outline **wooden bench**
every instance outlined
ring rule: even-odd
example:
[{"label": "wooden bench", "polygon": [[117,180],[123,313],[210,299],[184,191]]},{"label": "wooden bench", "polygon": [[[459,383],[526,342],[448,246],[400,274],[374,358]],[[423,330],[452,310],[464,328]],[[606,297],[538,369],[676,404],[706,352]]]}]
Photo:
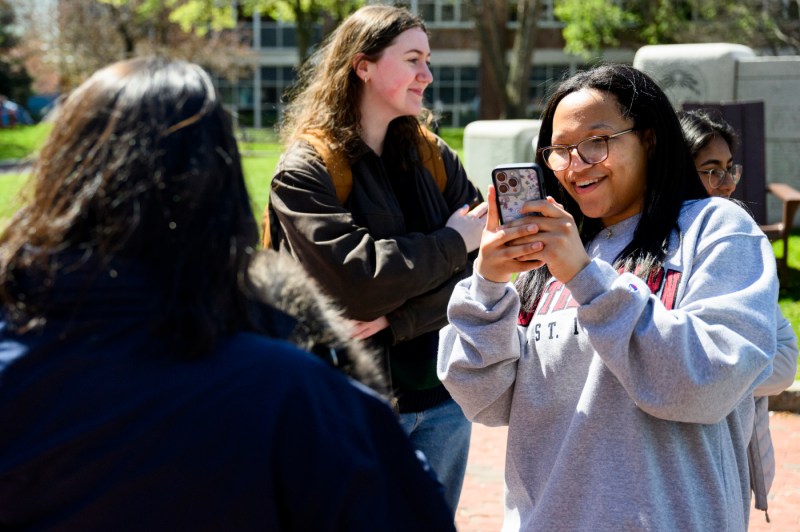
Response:
[{"label": "wooden bench", "polygon": [[762,224],[760,227],[771,241],[782,240],[782,257],[778,260],[779,276],[782,283],[786,281],[788,272],[788,251],[789,237],[794,225],[794,218],[800,203],[800,191],[785,183],[771,183],[766,186],[767,191],[777,197],[782,202],[782,216],[781,221],[770,224]]}]

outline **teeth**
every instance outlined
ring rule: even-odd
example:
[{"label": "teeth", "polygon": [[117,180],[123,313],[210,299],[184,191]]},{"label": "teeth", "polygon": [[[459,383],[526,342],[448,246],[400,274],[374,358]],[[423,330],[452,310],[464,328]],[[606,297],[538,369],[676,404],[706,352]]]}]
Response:
[{"label": "teeth", "polygon": [[575,182],[575,185],[579,187],[585,187],[590,185],[599,181],[599,178],[592,178],[594,179],[589,179],[578,181]]}]

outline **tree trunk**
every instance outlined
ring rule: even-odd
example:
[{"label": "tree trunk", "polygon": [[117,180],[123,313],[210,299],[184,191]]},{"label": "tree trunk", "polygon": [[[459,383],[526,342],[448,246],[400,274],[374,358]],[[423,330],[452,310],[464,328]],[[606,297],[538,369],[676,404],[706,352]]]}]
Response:
[{"label": "tree trunk", "polygon": [[[482,2],[478,0],[470,0],[481,54],[482,81],[488,80],[488,86],[481,85],[481,106],[480,117],[485,118],[521,118],[527,116],[528,90],[532,56],[535,46],[536,28],[541,9],[540,0],[519,0],[517,7],[517,18],[518,22],[509,61],[507,58],[507,47],[506,30],[508,19],[507,0],[490,0]],[[495,108],[494,101],[499,104]]]},{"label": "tree trunk", "polygon": [[319,8],[313,0],[309,5],[307,9],[303,9],[301,0],[294,0],[292,7],[294,13],[296,24],[296,34],[299,65],[302,65],[308,58],[315,21],[319,18]]},{"label": "tree trunk", "polygon": [[470,3],[476,32],[480,46],[481,79],[480,94],[481,105],[480,116],[487,119],[498,118],[503,118],[506,107],[505,87],[508,71],[505,55],[506,48],[505,44],[506,10],[507,4],[505,0],[489,0],[483,2],[479,0],[471,0]]},{"label": "tree trunk", "polygon": [[530,73],[532,68],[531,61],[535,45],[536,26],[540,15],[540,2],[536,0],[520,0],[517,7],[517,14],[518,26],[515,33],[507,81],[505,86],[506,98],[506,107],[504,115],[508,118],[527,118],[528,91]]}]

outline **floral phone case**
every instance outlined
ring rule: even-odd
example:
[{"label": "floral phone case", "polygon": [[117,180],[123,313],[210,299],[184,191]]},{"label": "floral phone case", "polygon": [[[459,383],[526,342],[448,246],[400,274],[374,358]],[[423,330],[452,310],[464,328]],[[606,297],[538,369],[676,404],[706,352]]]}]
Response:
[{"label": "floral phone case", "polygon": [[524,202],[545,198],[543,179],[541,169],[536,163],[516,163],[500,165],[492,169],[492,179],[496,192],[496,201],[500,216],[500,223],[503,224],[526,215],[520,212]]}]

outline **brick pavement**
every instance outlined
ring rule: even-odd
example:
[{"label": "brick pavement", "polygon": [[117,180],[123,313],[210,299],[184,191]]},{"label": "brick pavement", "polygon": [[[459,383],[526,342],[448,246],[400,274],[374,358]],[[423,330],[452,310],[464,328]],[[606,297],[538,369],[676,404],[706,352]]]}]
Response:
[{"label": "brick pavement", "polygon": [[[495,532],[500,530],[502,522],[503,472],[507,428],[491,428],[474,424],[465,482],[456,516],[456,524],[459,532]],[[750,532],[800,532],[800,415],[786,412],[773,412],[771,416],[770,426],[776,454],[777,469],[775,479],[768,500],[771,523],[766,523],[763,512],[751,509]]]}]

